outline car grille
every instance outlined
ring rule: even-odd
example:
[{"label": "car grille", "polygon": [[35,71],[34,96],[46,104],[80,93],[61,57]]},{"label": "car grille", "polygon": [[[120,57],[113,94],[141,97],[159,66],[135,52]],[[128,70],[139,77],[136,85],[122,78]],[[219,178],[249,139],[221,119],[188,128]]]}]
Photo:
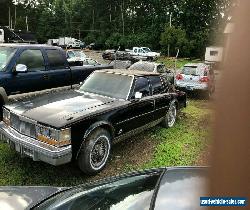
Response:
[{"label": "car grille", "polygon": [[13,113],[11,113],[10,118],[10,126],[22,134],[32,137],[35,137],[36,135],[36,126],[33,124],[29,122],[20,120],[20,117],[17,115]]}]

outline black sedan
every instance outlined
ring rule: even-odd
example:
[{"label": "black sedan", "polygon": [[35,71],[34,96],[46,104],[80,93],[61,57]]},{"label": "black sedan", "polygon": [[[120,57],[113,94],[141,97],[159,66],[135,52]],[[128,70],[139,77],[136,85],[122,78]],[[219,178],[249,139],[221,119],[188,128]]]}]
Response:
[{"label": "black sedan", "polygon": [[167,168],[155,169],[142,172],[137,172],[121,176],[115,177],[89,184],[68,188],[40,187],[4,187],[0,188],[0,205],[6,209],[13,209],[17,210],[22,209],[76,210],[85,209],[83,210],[102,209],[131,209],[135,210],[139,209],[176,210],[193,210],[200,209],[200,197],[206,196],[206,183],[208,179],[208,172],[206,168],[194,167],[185,168]]}]

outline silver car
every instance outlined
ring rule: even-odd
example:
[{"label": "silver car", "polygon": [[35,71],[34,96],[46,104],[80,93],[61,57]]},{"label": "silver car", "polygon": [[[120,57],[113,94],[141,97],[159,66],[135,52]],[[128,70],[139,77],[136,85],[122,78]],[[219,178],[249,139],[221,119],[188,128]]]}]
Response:
[{"label": "silver car", "polygon": [[190,63],[185,65],[179,74],[177,74],[176,79],[176,84],[177,88],[182,89],[188,91],[201,91],[205,93],[208,98],[213,93],[215,89],[214,74],[213,70],[207,65],[203,63]]}]

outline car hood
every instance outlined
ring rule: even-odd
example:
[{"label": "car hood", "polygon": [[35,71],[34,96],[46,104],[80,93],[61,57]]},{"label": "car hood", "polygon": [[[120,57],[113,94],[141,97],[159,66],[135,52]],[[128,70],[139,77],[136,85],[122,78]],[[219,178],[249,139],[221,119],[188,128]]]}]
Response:
[{"label": "car hood", "polygon": [[59,128],[78,120],[78,119],[102,112],[112,108],[114,108],[127,103],[126,101],[115,99],[93,94],[80,93],[80,92],[73,90],[59,92],[47,94],[25,100],[21,102],[11,103],[13,104],[6,105],[6,108],[17,114],[39,122],[45,124],[55,127]]},{"label": "car hood", "polygon": [[29,209],[43,200],[56,193],[62,190],[68,188],[47,187],[0,187],[0,203],[1,209],[8,210],[20,210]]}]

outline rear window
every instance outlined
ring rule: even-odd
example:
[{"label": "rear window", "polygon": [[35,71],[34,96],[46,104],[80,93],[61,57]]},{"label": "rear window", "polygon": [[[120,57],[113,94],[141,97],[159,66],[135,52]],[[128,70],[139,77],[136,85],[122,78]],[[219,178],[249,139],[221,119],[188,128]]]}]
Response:
[{"label": "rear window", "polygon": [[193,76],[198,75],[199,75],[198,71],[196,70],[198,69],[197,66],[185,66],[182,71],[182,74],[189,75],[195,75]]},{"label": "rear window", "polygon": [[68,209],[72,210],[87,209],[108,209],[112,210],[121,209],[150,209],[150,205],[152,198],[154,194],[155,188],[160,177],[160,174],[153,174],[149,175],[142,175],[118,179],[118,180],[109,183],[105,183],[88,188],[81,187],[63,192],[56,195],[50,198],[36,208],[34,209],[46,209],[55,210]]}]

